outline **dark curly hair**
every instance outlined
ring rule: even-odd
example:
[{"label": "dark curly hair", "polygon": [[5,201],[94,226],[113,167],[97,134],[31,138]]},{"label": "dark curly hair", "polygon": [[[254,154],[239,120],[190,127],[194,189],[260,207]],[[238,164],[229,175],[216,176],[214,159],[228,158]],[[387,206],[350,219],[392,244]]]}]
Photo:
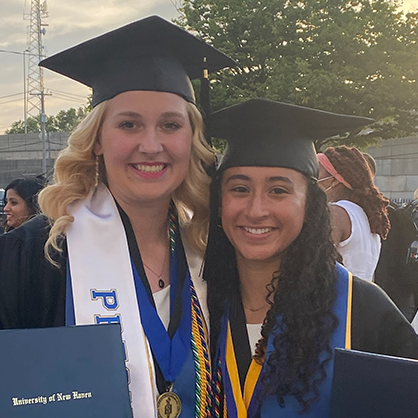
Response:
[{"label": "dark curly hair", "polygon": [[[307,412],[311,404],[319,398],[319,386],[326,376],[325,367],[332,357],[331,337],[338,325],[338,319],[332,310],[336,297],[336,283],[335,262],[337,254],[331,238],[331,230],[325,193],[312,180],[308,180],[305,223],[299,236],[290,246],[282,260],[280,270],[274,274],[268,288],[269,294],[267,298],[270,306],[262,328],[262,337],[257,345],[255,359],[261,362],[266,353],[267,341],[272,331],[277,325],[277,318],[281,317],[281,333],[274,338],[273,344],[275,349],[268,358],[266,370],[261,379],[262,386],[259,401],[269,395],[276,395],[280,404],[284,404],[284,396],[289,395],[294,396],[301,405],[301,412]],[[211,352],[215,354],[221,326],[221,321],[227,301],[239,292],[239,280],[234,249],[219,225],[218,213],[220,194],[220,180],[216,179],[212,184],[211,211],[212,215],[204,272],[204,277],[208,284],[208,305],[210,313],[211,339]],[[325,357],[319,358],[320,353],[325,353]]]},{"label": "dark curly hair", "polygon": [[373,182],[373,176],[369,164],[362,153],[354,147],[341,146],[337,147],[329,147],[324,153],[339,174],[351,185],[350,196],[350,200],[362,207],[369,221],[371,232],[380,235],[381,239],[385,239],[390,229],[390,222],[387,213],[387,207],[389,202],[378,189]]}]

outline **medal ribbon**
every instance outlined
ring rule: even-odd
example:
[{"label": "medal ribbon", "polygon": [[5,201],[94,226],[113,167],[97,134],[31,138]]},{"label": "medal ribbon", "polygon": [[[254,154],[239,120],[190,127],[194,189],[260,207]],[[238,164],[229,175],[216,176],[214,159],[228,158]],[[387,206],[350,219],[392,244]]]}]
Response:
[{"label": "medal ribbon", "polygon": [[[184,283],[181,294],[182,303],[180,308],[182,312],[180,322],[178,327],[171,339],[161,321],[155,308],[152,304],[144,287],[134,264],[132,262],[132,267],[134,271],[135,288],[143,326],[148,340],[150,342],[151,348],[166,381],[173,382],[181,370],[190,350],[191,315],[190,294],[190,287],[191,283],[189,273]],[[171,281],[172,285],[177,279],[177,266],[176,257],[172,254],[170,267]],[[172,302],[174,298],[175,286],[171,285],[170,295]]]},{"label": "medal ribbon", "polygon": [[160,393],[165,392],[169,386],[169,382],[173,382],[181,370],[190,351],[191,313],[191,299],[190,292],[191,280],[181,240],[177,238],[178,230],[173,207],[170,208],[170,217],[169,221],[170,229],[170,318],[168,330],[166,330],[157,312],[134,233],[129,219],[122,209],[118,207],[127,235],[132,261],[132,267],[137,300],[141,316],[142,324],[153,354],[158,365],[157,370],[157,382]]}]

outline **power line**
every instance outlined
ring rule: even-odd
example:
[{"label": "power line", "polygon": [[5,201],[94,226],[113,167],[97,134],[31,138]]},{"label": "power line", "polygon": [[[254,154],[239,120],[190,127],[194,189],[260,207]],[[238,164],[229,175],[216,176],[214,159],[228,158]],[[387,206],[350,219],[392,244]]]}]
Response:
[{"label": "power line", "polygon": [[64,95],[58,94],[59,95],[54,95],[55,98],[58,99],[70,101],[75,102],[82,104],[86,104],[86,102],[81,100],[77,98],[68,97]]},{"label": "power line", "polygon": [[23,92],[19,93],[3,96],[0,96],[0,99],[11,97],[19,95],[24,94]]},{"label": "power line", "polygon": [[72,93],[61,91],[60,90],[48,89],[49,91],[54,92],[65,94],[67,95],[76,97],[85,99],[86,97],[86,96],[74,94]]},{"label": "power line", "polygon": [[[0,49],[0,52],[3,53],[7,53],[20,55],[33,56],[39,57],[40,56],[36,54],[32,54],[28,52],[23,52],[7,50]],[[42,59],[44,57],[46,57],[42,55]]]},{"label": "power line", "polygon": [[21,101],[22,99],[21,97],[20,99],[16,99],[0,103],[0,105],[6,104],[14,102]]}]

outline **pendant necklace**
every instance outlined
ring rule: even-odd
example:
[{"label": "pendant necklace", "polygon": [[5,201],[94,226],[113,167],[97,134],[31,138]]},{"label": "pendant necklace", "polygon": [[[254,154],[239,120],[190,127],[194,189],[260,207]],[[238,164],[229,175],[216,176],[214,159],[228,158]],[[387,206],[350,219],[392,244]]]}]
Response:
[{"label": "pendant necklace", "polygon": [[160,274],[158,274],[152,269],[142,260],[144,266],[155,275],[159,279],[158,281],[158,285],[162,290],[165,286],[165,283],[162,277],[163,274],[166,261],[167,253],[166,253],[164,257],[164,260],[162,265],[162,269]]}]

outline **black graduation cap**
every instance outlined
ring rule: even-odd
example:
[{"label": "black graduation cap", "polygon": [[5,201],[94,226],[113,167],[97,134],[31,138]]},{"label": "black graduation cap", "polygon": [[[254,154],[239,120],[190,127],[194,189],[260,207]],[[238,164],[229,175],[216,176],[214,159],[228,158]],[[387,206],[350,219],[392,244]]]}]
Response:
[{"label": "black graduation cap", "polygon": [[93,106],[111,98],[125,91],[138,90],[159,91],[177,94],[189,102],[196,102],[190,80],[204,77],[204,71],[213,72],[222,68],[237,65],[232,59],[181,28],[157,16],[152,16],[127,25],[87,41],[41,61],[39,65],[52,70],[93,88]]},{"label": "black graduation cap", "polygon": [[227,140],[228,146],[219,168],[222,171],[229,167],[240,166],[267,166],[293,168],[311,177],[317,177],[318,169],[318,163],[313,141],[330,137],[357,129],[362,126],[372,123],[372,119],[361,117],[338,114],[264,99],[252,99],[245,102],[213,113],[209,119],[209,132],[211,136]]}]

